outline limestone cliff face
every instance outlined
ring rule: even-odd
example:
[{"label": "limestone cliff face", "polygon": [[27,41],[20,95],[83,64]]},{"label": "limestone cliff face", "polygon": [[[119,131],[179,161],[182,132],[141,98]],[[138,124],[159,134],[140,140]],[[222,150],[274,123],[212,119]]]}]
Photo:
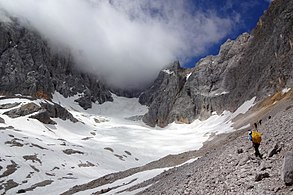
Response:
[{"label": "limestone cliff face", "polygon": [[185,81],[186,70],[181,68],[178,62],[174,62],[160,72],[158,77],[150,88],[141,94],[139,100],[140,103],[149,106],[149,112],[143,117],[143,121],[147,124],[151,126],[155,126],[157,124],[162,127],[167,125],[169,123],[168,119],[174,103],[179,93],[184,85]]},{"label": "limestone cliff face", "polygon": [[107,101],[112,100],[111,94],[107,88],[92,75],[84,74],[74,68],[74,64],[72,58],[69,54],[66,56],[53,53],[44,39],[39,36],[39,34],[29,29],[22,26],[14,19],[10,19],[10,22],[0,22],[0,93],[8,95],[21,94],[36,97],[50,98],[52,93],[57,91],[66,97],[74,95],[78,93],[81,94],[79,99],[76,100],[82,107],[86,109],[91,107],[91,103],[97,101],[100,103]]},{"label": "limestone cliff face", "polygon": [[[260,19],[256,27],[251,34],[245,33],[238,37],[235,41],[229,40],[223,44],[217,56],[209,56],[198,62],[195,68],[191,70],[191,74],[184,70],[185,75],[175,75],[171,78],[164,78],[160,74],[154,85],[168,85],[164,87],[155,87],[152,91],[152,96],[148,99],[149,113],[143,118],[147,124],[164,126],[173,121],[189,123],[198,118],[207,118],[214,111],[220,113],[225,110],[233,111],[247,100],[255,96],[260,99],[275,92],[285,87],[293,87],[293,81],[293,1],[287,0],[275,0]],[[179,82],[169,81],[172,79],[178,80],[178,77],[186,77],[183,87],[179,87]],[[143,94],[140,99],[145,99]],[[166,104],[168,109],[164,109]],[[165,88],[171,89],[164,91]]]}]

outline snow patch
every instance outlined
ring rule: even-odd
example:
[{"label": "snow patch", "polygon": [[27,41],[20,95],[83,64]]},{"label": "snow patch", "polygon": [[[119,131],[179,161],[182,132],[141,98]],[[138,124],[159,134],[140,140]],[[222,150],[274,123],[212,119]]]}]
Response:
[{"label": "snow patch", "polygon": [[174,71],[172,71],[168,69],[166,69],[162,70],[162,71],[170,75],[175,74]]},{"label": "snow patch", "polygon": [[186,76],[186,82],[192,74],[192,72],[190,73]]},{"label": "snow patch", "polygon": [[250,124],[247,124],[247,125],[240,127],[239,130],[245,129],[250,127]]},{"label": "snow patch", "polygon": [[232,114],[231,119],[232,119],[239,115],[239,114],[243,114],[247,112],[250,108],[254,106],[255,104],[256,97],[253,97],[252,99],[245,102]]},{"label": "snow patch", "polygon": [[226,95],[224,94],[229,94],[229,92],[225,91],[224,91],[220,93],[216,93],[215,96]]},{"label": "snow patch", "polygon": [[[254,104],[255,98],[246,102],[233,114],[226,111],[219,115],[213,115],[205,121],[196,120],[190,124],[179,124],[173,123],[164,128],[146,126],[141,120],[131,121],[129,117],[143,116],[147,111],[147,107],[140,105],[137,98],[126,98],[113,95],[114,101],[101,104],[93,104],[92,109],[84,110],[75,101],[79,95],[66,98],[57,92],[53,96],[53,102],[57,103],[64,107],[80,122],[74,123],[68,120],[54,119],[57,125],[46,125],[27,116],[12,119],[3,113],[8,109],[0,109],[0,116],[5,120],[5,124],[0,124],[5,130],[0,130],[1,159],[6,160],[0,162],[1,167],[6,167],[12,161],[16,162],[18,168],[16,172],[5,178],[7,180],[12,179],[21,185],[8,191],[9,194],[14,194],[20,189],[30,188],[34,184],[46,180],[54,180],[49,186],[36,188],[29,194],[38,194],[47,193],[49,188],[52,194],[60,194],[73,186],[82,184],[114,172],[121,171],[131,168],[141,166],[170,154],[176,154],[200,148],[205,141],[217,134],[233,131],[231,117],[240,113],[244,113]],[[168,168],[163,168],[139,173],[117,181],[112,184],[104,185],[99,188],[104,188],[129,182],[136,179],[128,185],[123,185],[118,191],[157,175]],[[23,104],[31,102],[38,104],[43,100],[31,100],[19,97],[10,99],[1,99],[0,104],[19,102]],[[35,162],[24,159],[37,158]],[[6,170],[2,169],[0,175]],[[28,183],[22,183],[25,179]],[[109,194],[116,192],[111,190]]]},{"label": "snow patch", "polygon": [[282,91],[282,95],[290,91],[292,89],[290,88],[284,88]]},{"label": "snow patch", "polygon": [[[119,194],[117,193],[133,186],[143,182],[149,179],[153,178],[158,175],[164,172],[165,171],[171,169],[169,168],[162,168],[160,169],[154,169],[141,172],[135,174],[125,178],[121,179],[109,184],[104,185],[94,189],[85,191],[79,193],[75,193],[78,195],[89,194],[91,194],[95,192],[100,191],[104,189],[109,189],[113,188],[113,189],[106,193],[103,194],[107,195],[114,194]],[[120,194],[128,195],[135,194],[136,191],[130,192],[132,191],[125,191],[127,192],[119,193]],[[121,186],[119,187],[117,189],[117,186]]]}]

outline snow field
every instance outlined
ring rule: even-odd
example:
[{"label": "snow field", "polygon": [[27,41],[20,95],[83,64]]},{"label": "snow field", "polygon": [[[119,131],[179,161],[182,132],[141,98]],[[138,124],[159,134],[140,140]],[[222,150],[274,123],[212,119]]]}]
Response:
[{"label": "snow field", "polygon": [[[136,98],[126,98],[114,96],[114,102],[107,102],[101,105],[94,103],[92,109],[84,110],[74,101],[78,96],[66,98],[55,92],[53,101],[66,108],[80,122],[74,123],[68,120],[53,119],[58,125],[46,125],[28,116],[20,117],[14,119],[2,114],[10,109],[0,109],[0,116],[5,120],[5,124],[0,125],[5,130],[0,130],[1,158],[0,165],[4,168],[0,171],[0,175],[4,173],[6,167],[14,161],[17,165],[17,170],[5,178],[5,180],[13,179],[19,186],[10,190],[13,195],[20,189],[26,189],[39,182],[47,180],[53,180],[51,184],[45,187],[37,187],[28,194],[39,194],[48,192],[48,188],[53,194],[59,194],[76,185],[85,183],[111,173],[128,169],[134,167],[141,166],[170,154],[176,154],[187,151],[199,149],[202,145],[211,135],[233,131],[231,120],[236,114],[245,112],[252,106],[255,99],[248,101],[233,114],[229,112],[224,112],[219,116],[215,114],[205,121],[196,120],[191,124],[171,124],[165,128],[151,128],[139,121],[128,120],[129,117],[144,115],[147,111],[147,107],[141,106]],[[119,182],[125,183],[133,178],[138,179],[130,185],[155,176],[165,169],[151,170],[145,173],[138,173]],[[13,109],[33,101],[26,99],[18,98],[0,100],[1,105],[9,103],[19,102],[22,104]],[[23,146],[15,146],[11,143],[12,139]],[[35,103],[39,105],[41,100],[36,100]],[[120,191],[125,187],[116,189]],[[6,128],[10,126],[14,128]]]}]

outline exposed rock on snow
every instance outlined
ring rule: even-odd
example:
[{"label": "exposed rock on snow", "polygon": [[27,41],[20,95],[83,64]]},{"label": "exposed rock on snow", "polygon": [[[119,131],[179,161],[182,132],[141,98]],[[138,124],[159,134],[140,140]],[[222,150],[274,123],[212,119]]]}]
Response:
[{"label": "exposed rock on snow", "polygon": [[68,155],[77,154],[85,154],[83,152],[76,150],[71,149],[67,149],[62,151],[64,152],[64,153]]},{"label": "exposed rock on snow", "polygon": [[30,118],[32,118],[36,119],[45,124],[50,124],[54,125],[57,124],[57,123],[53,121],[50,117],[49,113],[45,110],[44,110],[42,111],[41,111],[38,113],[34,115],[30,116]]},{"label": "exposed rock on snow", "polygon": [[15,118],[28,115],[38,111],[42,108],[34,103],[29,103],[24,105],[23,105],[19,108],[13,109],[4,113],[6,115],[7,115],[12,118]]},{"label": "exposed rock on snow", "polygon": [[[163,127],[172,122],[168,116],[172,109],[174,102],[183,86],[186,81],[185,76],[185,69],[181,68],[179,62],[175,62],[169,65],[168,70],[162,70],[159,74],[152,87],[142,93],[139,98],[139,101],[141,104],[149,106],[149,112],[143,117],[143,121],[147,124],[153,127],[157,124],[161,127]],[[186,115],[192,114],[188,112]]]},{"label": "exposed rock on snow", "polygon": [[16,102],[15,103],[11,103],[3,104],[0,105],[0,109],[9,109],[20,105],[22,103]]},{"label": "exposed rock on snow", "polygon": [[70,113],[64,108],[58,104],[54,103],[40,103],[40,104],[44,110],[45,109],[49,116],[53,118],[61,118],[63,120],[69,119],[71,121],[75,123],[79,121],[75,118],[74,118],[72,114]]}]

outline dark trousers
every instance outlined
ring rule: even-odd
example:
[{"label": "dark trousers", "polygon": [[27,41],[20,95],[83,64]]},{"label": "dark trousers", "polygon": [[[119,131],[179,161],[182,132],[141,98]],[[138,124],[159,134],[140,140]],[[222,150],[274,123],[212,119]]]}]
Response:
[{"label": "dark trousers", "polygon": [[259,156],[262,160],[262,155],[260,154],[259,149],[260,144],[256,143],[253,143],[253,146],[255,150],[255,156],[258,157]]}]

